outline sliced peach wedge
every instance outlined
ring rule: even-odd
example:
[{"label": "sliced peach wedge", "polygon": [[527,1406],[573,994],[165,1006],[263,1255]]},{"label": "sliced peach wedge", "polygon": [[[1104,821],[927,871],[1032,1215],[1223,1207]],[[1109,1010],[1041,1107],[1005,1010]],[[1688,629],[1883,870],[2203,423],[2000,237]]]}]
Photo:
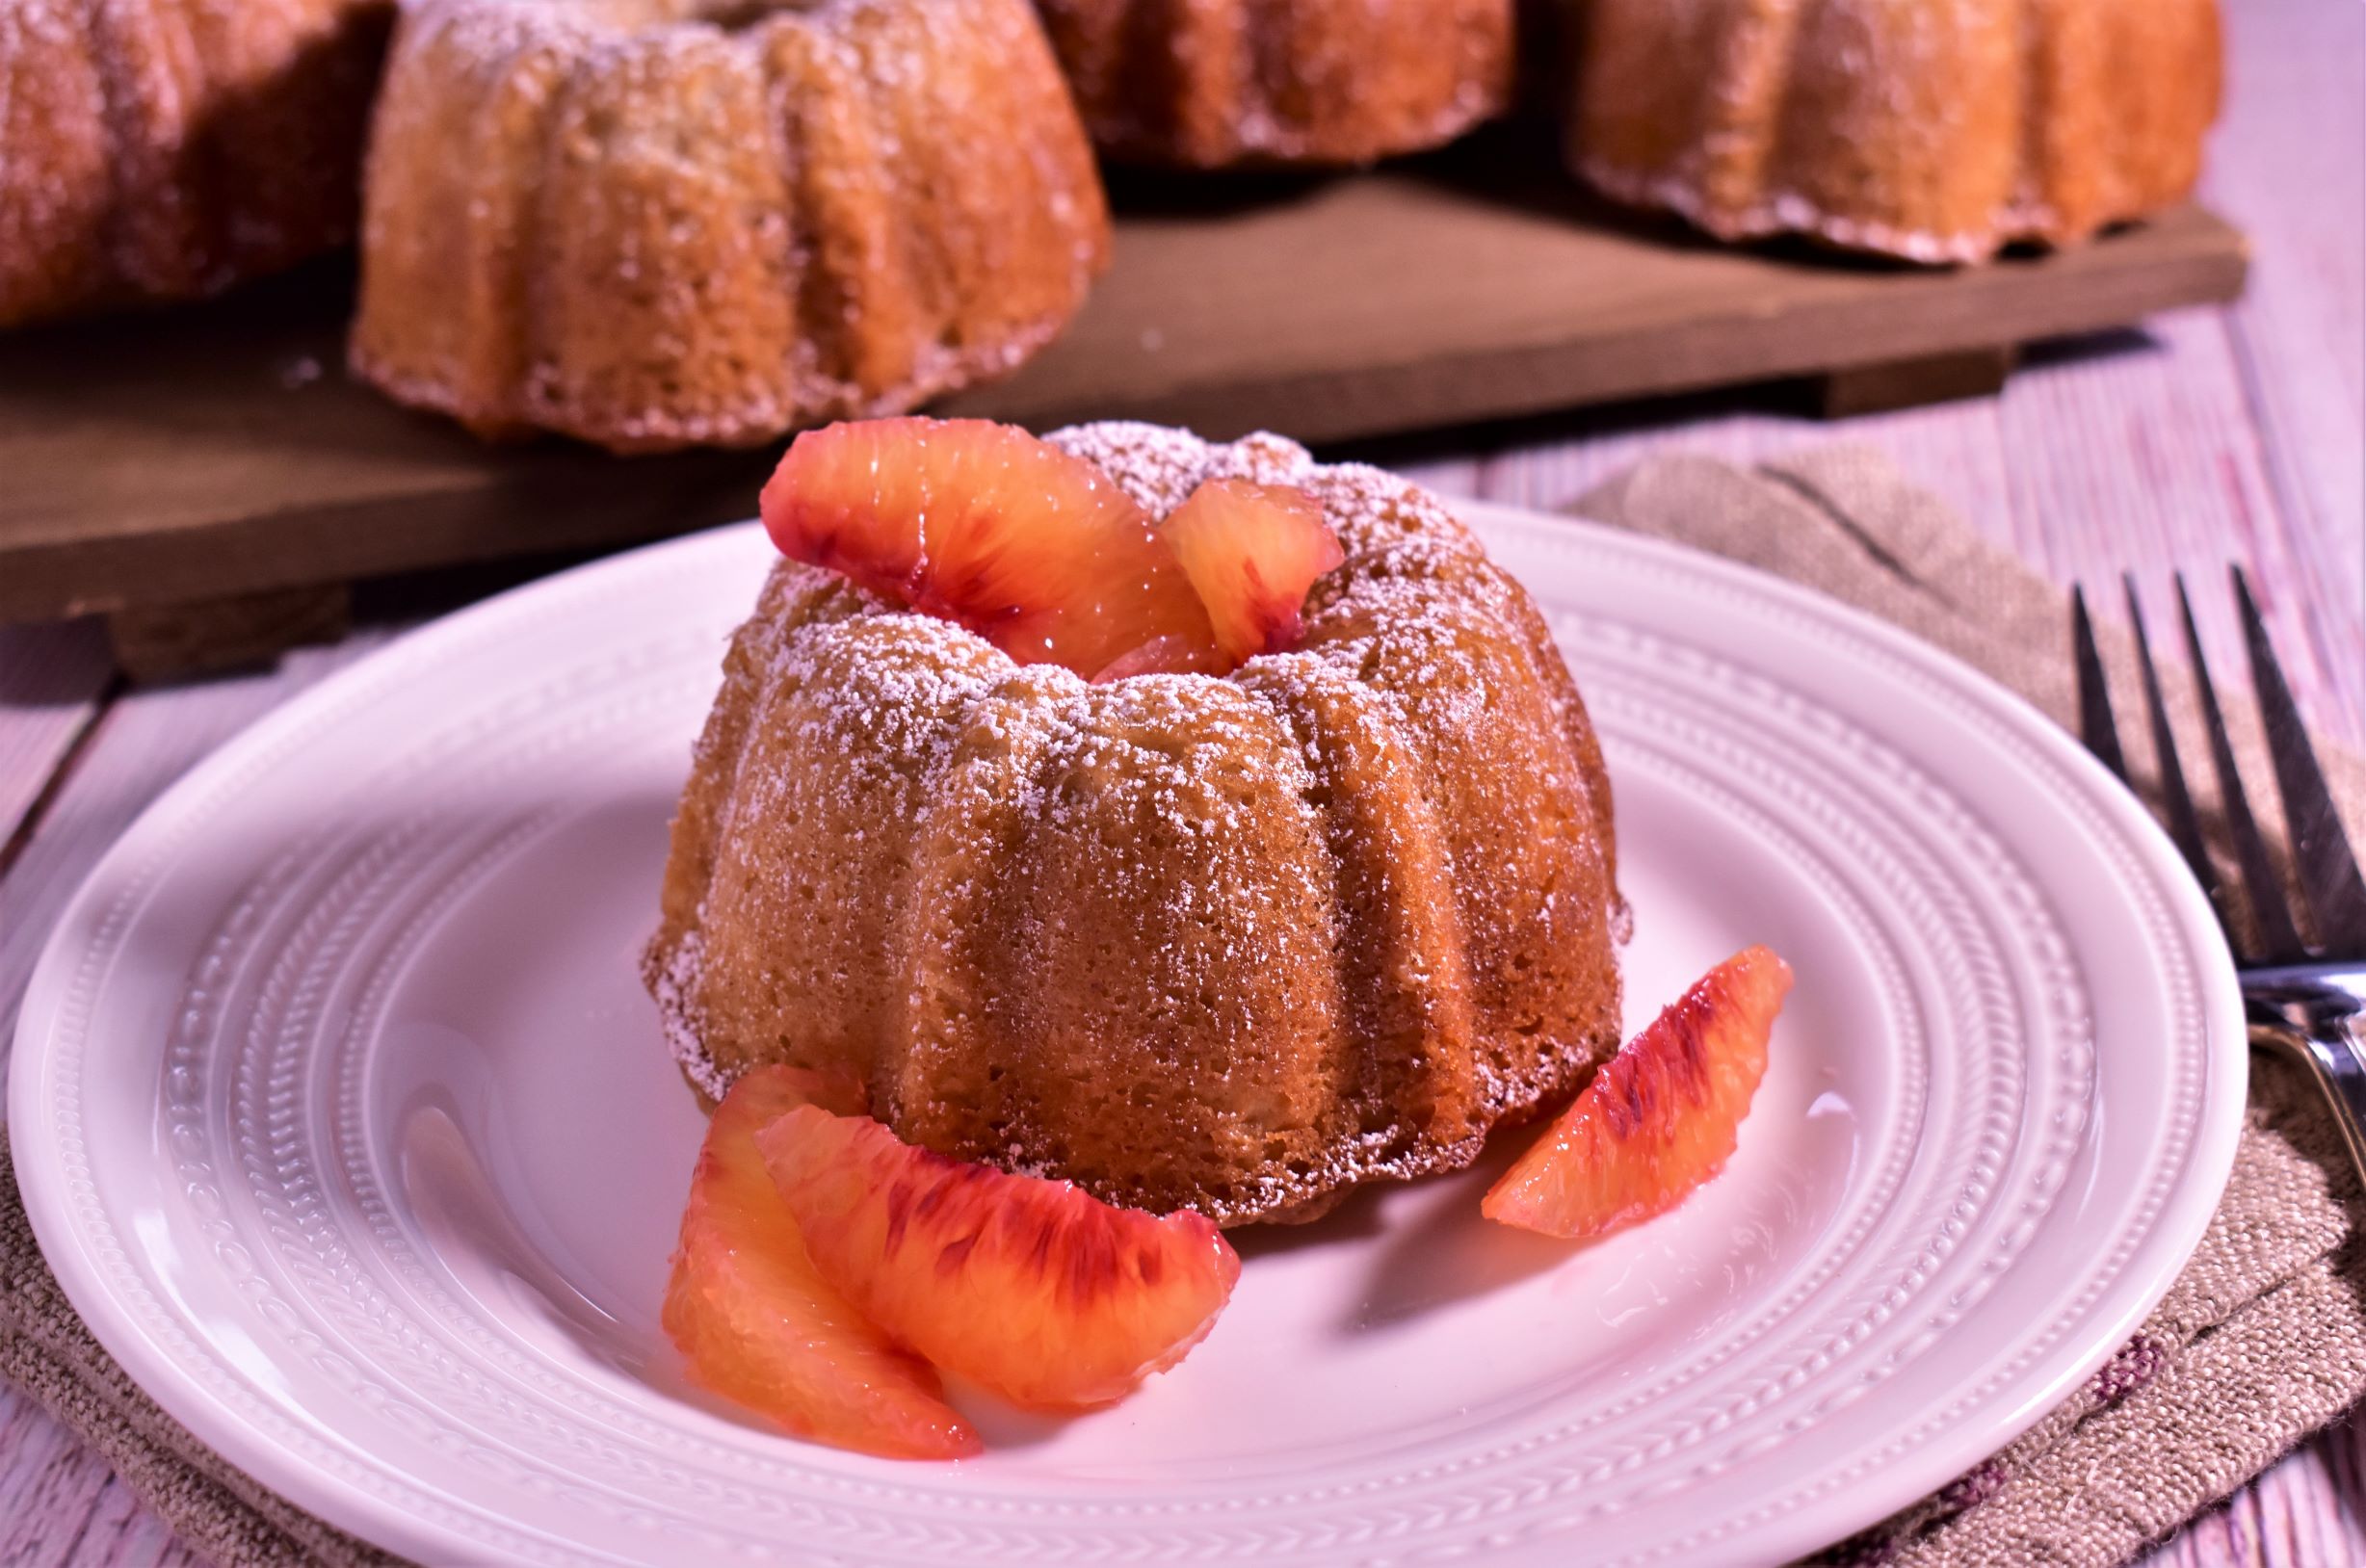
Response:
[{"label": "sliced peach wedge", "polygon": [[978,1436],[944,1400],[937,1372],[873,1326],[815,1267],[756,1150],[756,1131],[795,1108],[821,1105],[859,1111],[860,1089],[796,1069],[771,1066],[742,1076],[716,1111],[701,1149],[662,1312],[664,1329],[686,1359],[694,1382],[764,1415],[794,1434],[887,1458],[958,1458],[981,1451]]},{"label": "sliced peach wedge", "polygon": [[1188,1211],[1161,1217],[1102,1203],[1067,1182],[1009,1174],[904,1144],[880,1123],[806,1106],[788,1112],[757,1133],[757,1146],[819,1271],[886,1333],[949,1372],[963,1374],[1022,1407],[1080,1410],[1117,1400],[1149,1374],[1173,1366],[1208,1333],[1239,1276],[1240,1260],[1210,1220]]},{"label": "sliced peach wedge", "polygon": [[1205,481],[1159,525],[1161,536],[1170,544],[1206,607],[1219,646],[1232,666],[1255,656],[1293,648],[1301,634],[1303,604],[1311,585],[1342,562],[1344,553],[1318,504],[1301,490],[1236,479]]},{"label": "sliced peach wedge", "polygon": [[1140,508],[1096,467],[1011,426],[977,420],[942,421],[913,416],[835,425],[799,434],[762,492],[760,510],[767,531],[783,555],[842,572],[872,590],[969,628],[1022,663],[1058,663],[1091,678],[1131,651],[1155,641],[1168,651],[1168,668],[1217,670],[1221,661],[1206,611],[1177,560]]},{"label": "sliced peach wedge", "polygon": [[1789,965],[1765,947],[1751,947],[1717,966],[1620,1049],[1545,1133],[1484,1196],[1482,1214],[1509,1225],[1570,1240],[1604,1237],[1670,1209],[1721,1170],[1736,1147],[1738,1129],[1765,1071],[1772,1026],[1793,982]]},{"label": "sliced peach wedge", "polygon": [[762,493],[762,519],[776,547],[793,559],[839,571],[877,593],[972,629],[1021,663],[1058,663],[1096,682],[1150,673],[1225,673],[1249,657],[1288,647],[1299,636],[1303,600],[1311,584],[1342,558],[1318,505],[1297,489],[1225,479],[1202,483],[1170,517],[1157,523],[1099,468],[1011,426],[912,416],[830,426],[797,436]]}]

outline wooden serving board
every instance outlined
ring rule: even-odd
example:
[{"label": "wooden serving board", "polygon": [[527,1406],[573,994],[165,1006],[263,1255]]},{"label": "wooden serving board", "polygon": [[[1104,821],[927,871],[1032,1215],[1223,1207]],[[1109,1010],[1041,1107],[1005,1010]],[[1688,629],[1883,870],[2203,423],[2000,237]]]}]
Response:
[{"label": "wooden serving board", "polygon": [[[1069,333],[1008,382],[957,396],[944,408],[1045,427],[1089,417],[1144,417],[1227,436],[1265,425],[1317,443],[1713,385],[1824,375],[1834,408],[1993,389],[2018,344],[2130,323],[2153,311],[2238,295],[2247,270],[2243,237],[2210,213],[2189,206],[2065,253],[1941,272],[1853,260],[1785,246],[1731,249],[1591,199],[1506,131],[1426,160],[1358,176],[1122,183],[1115,265]],[[204,306],[33,331],[0,339],[0,622],[108,612],[127,667],[154,671],[245,656],[333,628],[339,597],[353,580],[445,563],[603,547],[747,516],[777,449],[622,459],[559,440],[489,448],[441,421],[397,408],[341,371],[351,265],[340,260]]]}]

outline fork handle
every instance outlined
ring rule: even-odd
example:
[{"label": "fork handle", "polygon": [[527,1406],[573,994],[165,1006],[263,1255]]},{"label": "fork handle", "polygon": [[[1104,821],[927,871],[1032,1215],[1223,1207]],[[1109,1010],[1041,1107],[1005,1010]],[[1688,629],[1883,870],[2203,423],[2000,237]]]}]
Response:
[{"label": "fork handle", "polygon": [[2253,1043],[2273,1044],[2300,1057],[2309,1068],[2327,1100],[2361,1182],[2366,1184],[2366,972],[2345,973],[2314,968],[2245,974],[2243,986]]}]

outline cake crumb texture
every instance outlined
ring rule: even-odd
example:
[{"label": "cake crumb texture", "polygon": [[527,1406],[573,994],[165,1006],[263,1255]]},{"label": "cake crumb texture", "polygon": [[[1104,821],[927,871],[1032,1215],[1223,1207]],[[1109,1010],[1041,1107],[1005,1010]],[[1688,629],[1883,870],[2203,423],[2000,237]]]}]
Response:
[{"label": "cake crumb texture", "polygon": [[1514,85],[1515,0],[1038,0],[1043,19],[1096,144],[1121,161],[1192,168],[1248,165],[1357,165],[1443,144],[1510,107]]},{"label": "cake crumb texture", "polygon": [[2216,0],[1590,0],[1584,8],[1565,144],[1572,167],[1612,197],[1672,210],[1727,241],[1798,231],[1840,247],[1932,263],[1977,261],[2016,241],[2066,245],[2181,199],[2192,190],[2221,91],[2221,29]]},{"label": "cake crumb texture", "polygon": [[200,298],[349,243],[355,230],[366,123],[396,9],[392,0],[0,0],[0,327],[141,303]]},{"label": "cake crumb texture", "polygon": [[781,562],[735,639],[678,814],[646,975],[685,1074],[709,1100],[760,1062],[848,1069],[868,1081],[874,1111],[902,1137],[958,1158],[1068,1178],[1107,1200],[1161,1212],[1193,1207],[1224,1223],[1317,1211],[1353,1184],[1465,1165],[1493,1126],[1533,1116],[1573,1093],[1617,1044],[1617,896],[1611,794],[1584,708],[1536,607],[1434,497],[1374,468],[1315,465],[1298,445],[1268,434],[1222,446],[1152,426],[1103,423],[1054,433],[1051,442],[1102,467],[1155,516],[1170,511],[1204,478],[1297,483],[1320,501],[1348,556],[1310,594],[1301,646],[1251,660],[1232,676],[1149,675],[1093,686],[1057,666],[1020,666],[963,627],[889,605],[823,569]]},{"label": "cake crumb texture", "polygon": [[1090,145],[1027,0],[419,0],[400,27],[369,150],[361,290],[350,354],[355,372],[405,403],[451,415],[491,438],[550,430],[623,451],[763,443],[799,425],[886,414],[1014,369],[1067,323],[1109,256],[1108,214]]}]

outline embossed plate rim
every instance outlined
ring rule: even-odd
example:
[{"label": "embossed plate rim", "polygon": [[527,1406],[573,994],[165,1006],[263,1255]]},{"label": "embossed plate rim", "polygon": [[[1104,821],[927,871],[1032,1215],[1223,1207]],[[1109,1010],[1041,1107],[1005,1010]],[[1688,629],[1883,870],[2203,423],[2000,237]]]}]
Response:
[{"label": "embossed plate rim", "polygon": [[[1839,646],[1853,641],[1918,674],[1924,683],[1987,715],[2120,840],[2167,903],[2163,920],[2181,941],[2199,985],[2203,1099],[2191,1151],[2154,1222],[2072,1343],[2041,1349],[2045,1375],[2023,1379],[2007,1407],[1991,1399],[1973,1422],[1899,1440],[1845,1490],[1819,1488],[1750,1519],[1690,1535],[1675,1548],[1708,1553],[1801,1551],[1862,1526],[1992,1451],[2034,1421],[2102,1361],[2155,1303],[2200,1237],[2231,1163],[2241,1113],[2245,1058],[2233,976],[2206,906],[2150,819],[2060,732],[2017,697],[1890,626],[1751,568],[1611,530],[1475,503],[1457,509],[1517,555],[1575,564],[1607,558],[1759,600]],[[670,552],[724,548],[712,534],[652,547],[532,585],[422,629],[269,715],[163,795],[94,870],[42,954],[20,1023],[9,1107],[27,1209],[66,1292],[111,1352],[181,1421],[260,1479],[346,1527],[423,1552],[483,1551],[503,1536],[523,1555],[543,1544],[487,1520],[478,1529],[428,1526],[361,1474],[349,1478],[276,1441],[196,1383],[120,1300],[73,1215],[74,1190],[92,1182],[73,1115],[55,1116],[53,1044],[78,965],[96,951],[74,946],[96,906],[153,889],[123,887],[139,848],[250,758],[302,740],[305,729],[362,698],[400,689],[407,673],[452,640],[539,623],[644,571],[662,569]],[[1530,574],[1549,608],[1559,596]]]}]

